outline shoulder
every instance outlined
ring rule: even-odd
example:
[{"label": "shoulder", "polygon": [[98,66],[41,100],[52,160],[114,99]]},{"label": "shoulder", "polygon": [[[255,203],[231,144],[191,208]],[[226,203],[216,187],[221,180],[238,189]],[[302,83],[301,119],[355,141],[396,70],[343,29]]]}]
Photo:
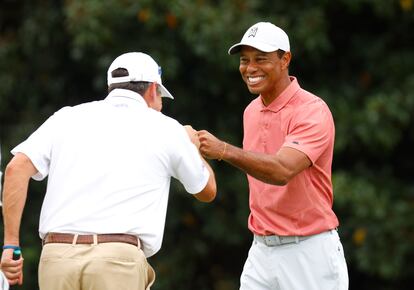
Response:
[{"label": "shoulder", "polygon": [[91,101],[93,102],[89,102],[76,105],[72,106],[67,106],[63,107],[54,113],[54,115],[60,116],[58,115],[64,115],[79,112],[86,110],[90,110],[92,108],[101,106],[104,103],[101,101]]},{"label": "shoulder", "polygon": [[93,106],[97,106],[101,103],[98,101],[87,103],[83,103],[78,105],[72,106],[67,106],[63,107],[56,111],[47,119],[47,123],[52,124],[56,124],[57,126],[74,124],[75,123],[81,123],[91,118],[91,113],[93,110],[89,107]]},{"label": "shoulder", "polygon": [[152,109],[148,109],[149,116],[154,119],[166,126],[168,126],[175,127],[180,125],[180,123],[175,119],[162,113],[163,112],[159,112]]},{"label": "shoulder", "polygon": [[293,100],[293,104],[296,108],[296,109],[300,111],[303,110],[321,110],[325,111],[330,112],[329,106],[327,104],[322,98],[308,91],[301,88],[302,89],[299,89],[295,96]]},{"label": "shoulder", "polygon": [[149,117],[153,123],[154,126],[158,127],[158,129],[168,135],[175,135],[180,134],[184,132],[185,133],[183,126],[180,122],[173,118],[151,109],[149,109]]},{"label": "shoulder", "polygon": [[250,113],[261,109],[262,104],[261,101],[260,96],[258,96],[249,103],[246,107],[244,111],[245,115],[247,113]]},{"label": "shoulder", "polygon": [[323,99],[316,95],[305,90],[300,89],[290,103],[291,110],[290,119],[292,123],[297,125],[306,123],[307,124],[318,124],[326,126],[332,126],[334,122],[332,114],[327,104]]}]

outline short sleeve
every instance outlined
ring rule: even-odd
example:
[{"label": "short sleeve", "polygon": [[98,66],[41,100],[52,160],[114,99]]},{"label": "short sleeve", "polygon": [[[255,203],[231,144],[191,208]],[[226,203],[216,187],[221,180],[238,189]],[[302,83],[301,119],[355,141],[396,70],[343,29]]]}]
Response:
[{"label": "short sleeve", "polygon": [[320,98],[317,102],[303,106],[296,111],[292,119],[288,134],[282,147],[289,147],[294,148],[306,154],[313,164],[324,153],[328,147],[332,146],[334,139],[334,124],[331,112],[325,103]]},{"label": "short sleeve", "polygon": [[35,167],[38,171],[32,178],[39,181],[44,179],[48,175],[49,171],[51,154],[52,154],[52,144],[54,133],[57,127],[58,111],[50,117],[34,132],[24,141],[11,150],[11,152],[14,156],[17,153],[24,153],[31,161]]},{"label": "short sleeve", "polygon": [[205,187],[209,178],[209,172],[201,158],[196,146],[192,143],[183,126],[177,130],[177,136],[175,136],[175,140],[176,144],[173,161],[173,177],[179,180],[183,185],[187,192],[194,194],[201,192]]}]

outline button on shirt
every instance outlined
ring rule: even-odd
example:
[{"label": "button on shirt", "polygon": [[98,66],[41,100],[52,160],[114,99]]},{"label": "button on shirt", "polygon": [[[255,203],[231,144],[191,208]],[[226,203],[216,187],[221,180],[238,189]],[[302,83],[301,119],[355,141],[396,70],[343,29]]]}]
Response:
[{"label": "button on shirt", "polygon": [[190,194],[198,193],[205,187],[209,178],[209,172],[201,160],[197,149],[191,142],[183,126],[176,121],[148,107],[144,100],[140,95],[128,90],[116,89],[104,100],[63,108],[53,115],[25,141],[13,149],[12,153],[22,152],[30,158],[38,172],[33,178],[40,181],[48,175],[47,190],[40,215],[39,232],[41,237],[50,232],[57,232],[87,234],[100,233],[126,233],[138,235],[143,245],[144,254],[148,257],[154,254],[160,249],[164,230],[171,177],[177,178]]},{"label": "button on shirt", "polygon": [[313,165],[294,177],[284,186],[278,186],[267,184],[248,175],[250,195],[250,202],[249,230],[258,235],[310,235],[319,233],[338,226],[338,220],[332,209],[333,197],[331,178],[331,170],[334,141],[334,123],[330,110],[324,101],[318,97],[300,88],[296,78],[291,77],[291,84],[267,107],[263,105],[260,96],[251,102],[244,111],[244,133],[243,148],[248,151],[270,154],[276,154],[282,146],[294,148],[306,154],[311,161]]}]

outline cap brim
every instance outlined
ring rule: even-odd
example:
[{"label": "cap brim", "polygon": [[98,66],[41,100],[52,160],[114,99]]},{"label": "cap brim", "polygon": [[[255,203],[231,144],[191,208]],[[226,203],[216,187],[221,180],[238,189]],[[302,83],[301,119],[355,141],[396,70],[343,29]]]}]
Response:
[{"label": "cap brim", "polygon": [[171,94],[162,84],[157,84],[160,86],[161,92],[161,96],[164,97],[172,99],[174,99],[174,98]]},{"label": "cap brim", "polygon": [[263,52],[273,52],[279,49],[280,48],[276,48],[273,46],[264,43],[252,42],[254,41],[250,42],[241,42],[234,45],[229,48],[228,53],[230,55],[232,55],[240,52],[242,46],[249,46],[259,50]]}]

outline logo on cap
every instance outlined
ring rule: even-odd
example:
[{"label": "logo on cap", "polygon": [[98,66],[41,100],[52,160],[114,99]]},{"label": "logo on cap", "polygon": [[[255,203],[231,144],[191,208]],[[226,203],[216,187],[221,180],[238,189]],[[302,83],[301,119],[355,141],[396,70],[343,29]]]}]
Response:
[{"label": "logo on cap", "polygon": [[258,27],[254,27],[252,28],[251,28],[249,32],[248,37],[255,37],[258,30]]}]

